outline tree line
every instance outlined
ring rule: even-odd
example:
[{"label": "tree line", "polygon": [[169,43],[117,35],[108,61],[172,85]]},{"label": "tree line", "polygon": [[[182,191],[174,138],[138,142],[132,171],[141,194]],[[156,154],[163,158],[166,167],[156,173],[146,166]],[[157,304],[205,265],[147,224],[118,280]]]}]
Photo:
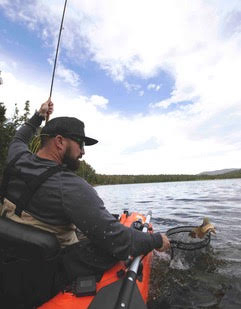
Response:
[{"label": "tree line", "polygon": [[[165,182],[186,181],[203,180],[218,179],[241,178],[241,170],[235,170],[235,171],[220,175],[190,175],[184,174],[168,175],[164,174],[156,175],[113,175],[97,174],[95,170],[85,161],[83,160],[80,165],[80,167],[76,173],[83,178],[88,182],[93,185],[102,185],[125,184],[144,183]],[[2,175],[6,162],[8,147],[17,129],[23,124],[24,124],[29,117],[30,113],[30,102],[26,100],[24,109],[23,114],[20,115],[19,110],[16,103],[13,116],[9,119],[6,116],[6,108],[4,104],[0,102],[0,180]]]}]

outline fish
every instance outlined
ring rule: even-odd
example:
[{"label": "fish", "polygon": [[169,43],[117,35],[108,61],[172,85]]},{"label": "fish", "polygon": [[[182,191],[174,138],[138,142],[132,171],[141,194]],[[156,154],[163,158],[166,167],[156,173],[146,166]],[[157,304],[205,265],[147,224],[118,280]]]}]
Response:
[{"label": "fish", "polygon": [[200,239],[204,238],[207,233],[211,233],[216,234],[216,230],[215,226],[211,223],[210,222],[209,218],[205,217],[201,225],[194,228],[192,230],[189,234],[190,237],[195,238],[200,238]]}]

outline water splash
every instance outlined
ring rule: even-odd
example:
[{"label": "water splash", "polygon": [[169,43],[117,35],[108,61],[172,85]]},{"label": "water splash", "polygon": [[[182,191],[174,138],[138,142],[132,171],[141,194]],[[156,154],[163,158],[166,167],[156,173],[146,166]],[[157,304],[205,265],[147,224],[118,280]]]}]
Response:
[{"label": "water splash", "polygon": [[177,257],[177,259],[175,256],[175,258],[171,260],[169,267],[173,269],[187,270],[191,267],[188,265],[189,264],[184,261],[186,260],[181,260],[183,259]]}]

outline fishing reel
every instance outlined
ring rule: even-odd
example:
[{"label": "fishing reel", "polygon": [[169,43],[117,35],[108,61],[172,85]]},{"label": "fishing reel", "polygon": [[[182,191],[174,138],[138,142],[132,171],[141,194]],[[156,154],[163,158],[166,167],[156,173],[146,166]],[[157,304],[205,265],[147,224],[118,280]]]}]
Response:
[{"label": "fishing reel", "polygon": [[131,226],[133,228],[137,230],[142,231],[142,230],[144,226],[144,225],[141,218],[139,219],[138,220],[133,222]]},{"label": "fishing reel", "polygon": [[148,231],[152,232],[153,230],[151,223],[150,225],[146,223],[143,223],[141,218],[136,221],[132,223],[131,227],[140,231],[142,231],[144,227],[146,227]]}]

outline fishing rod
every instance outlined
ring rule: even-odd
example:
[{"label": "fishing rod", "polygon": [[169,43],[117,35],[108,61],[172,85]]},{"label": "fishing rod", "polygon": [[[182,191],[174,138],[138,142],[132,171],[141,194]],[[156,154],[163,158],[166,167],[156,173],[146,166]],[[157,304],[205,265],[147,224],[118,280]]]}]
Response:
[{"label": "fishing rod", "polygon": [[[58,56],[59,49],[61,36],[63,28],[63,25],[65,14],[67,4],[67,0],[65,0],[62,16],[61,23],[60,25],[58,38],[56,51],[54,63],[52,75],[50,90],[49,98],[51,98],[52,94],[53,87],[55,75],[56,68]],[[46,121],[46,123],[49,119],[49,114],[47,114]]]},{"label": "fishing rod", "polygon": [[[106,286],[99,291],[88,308],[91,309],[97,309],[101,308],[110,309],[147,309],[146,305],[137,286],[136,282],[138,274],[139,267],[143,256],[137,256],[132,262],[128,270],[125,275],[125,277],[111,284]],[[145,222],[143,226],[142,232],[146,233],[148,230],[152,214],[150,210],[146,216]]]},{"label": "fishing rod", "polygon": [[[54,64],[52,74],[51,84],[50,88],[49,99],[51,99],[53,88],[54,81],[56,68],[58,56],[59,49],[61,36],[63,28],[63,25],[65,14],[67,4],[67,0],[65,0],[62,16],[61,23],[60,25],[58,38],[56,50]],[[29,147],[30,149],[33,153],[37,153],[38,150],[40,146],[40,135],[36,135],[32,140]],[[50,114],[49,115],[48,111],[45,120],[45,124],[48,122]]]}]

